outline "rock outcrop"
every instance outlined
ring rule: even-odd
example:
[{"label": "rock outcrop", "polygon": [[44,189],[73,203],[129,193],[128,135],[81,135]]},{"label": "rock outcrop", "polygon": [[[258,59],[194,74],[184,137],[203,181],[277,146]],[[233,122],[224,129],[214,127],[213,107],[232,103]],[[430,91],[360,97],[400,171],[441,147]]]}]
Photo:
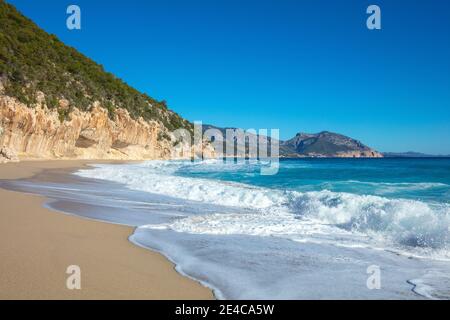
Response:
[{"label": "rock outcrop", "polygon": [[[62,121],[57,110],[47,108],[46,104],[40,103],[30,108],[11,97],[0,95],[0,145],[4,151],[2,154],[4,159],[10,157],[17,159],[12,155],[17,154],[19,158],[64,159],[114,159],[133,160],[156,159],[190,158],[193,154],[193,148],[187,143],[179,142],[175,144],[175,137],[163,125],[156,121],[146,121],[142,118],[134,120],[125,109],[116,109],[113,120],[109,118],[107,110],[101,107],[99,103],[94,103],[90,111],[81,111],[76,108]],[[204,157],[210,157],[215,153],[208,144],[204,143]],[[60,105],[64,105],[65,101],[60,101]]]},{"label": "rock outcrop", "polygon": [[7,147],[3,147],[1,148],[0,149],[0,163],[8,162],[13,161],[11,162],[16,162],[20,160],[15,152],[15,151]]}]

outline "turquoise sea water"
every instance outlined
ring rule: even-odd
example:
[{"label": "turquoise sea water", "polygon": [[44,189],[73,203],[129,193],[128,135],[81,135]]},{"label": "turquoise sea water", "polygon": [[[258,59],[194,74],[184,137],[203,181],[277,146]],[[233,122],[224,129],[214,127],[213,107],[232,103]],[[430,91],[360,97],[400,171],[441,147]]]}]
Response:
[{"label": "turquoise sea water", "polygon": [[229,166],[227,170],[220,170],[227,167],[220,164],[207,166],[192,166],[180,167],[177,174],[182,176],[224,180],[237,182],[269,188],[302,191],[315,191],[328,190],[336,192],[345,192],[358,194],[379,195],[391,198],[401,198],[450,203],[450,158],[387,158],[383,159],[281,159],[279,173],[272,176],[260,175],[260,165],[252,165],[247,160],[246,164]]}]

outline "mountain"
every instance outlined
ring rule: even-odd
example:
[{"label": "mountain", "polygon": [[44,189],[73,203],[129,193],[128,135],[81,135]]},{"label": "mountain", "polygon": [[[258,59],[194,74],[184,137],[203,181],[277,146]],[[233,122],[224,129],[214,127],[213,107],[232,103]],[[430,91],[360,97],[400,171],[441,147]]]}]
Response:
[{"label": "mountain", "polygon": [[[363,157],[368,158],[382,158],[383,154],[363,144],[359,141],[343,135],[326,131],[315,134],[299,133],[294,137],[286,141],[278,141],[280,157],[336,157],[359,158]],[[210,130],[216,130],[222,136],[214,135],[214,141],[225,141],[227,129],[237,133],[245,134],[241,129],[229,127],[223,128],[211,125],[203,125],[203,132]],[[246,133],[250,137],[266,139],[269,146],[274,139],[268,137],[255,135]],[[242,155],[245,149],[242,146],[241,149],[237,149]]]},{"label": "mountain", "polygon": [[382,154],[361,143],[361,142],[352,138],[340,134],[324,131],[316,134],[298,133],[296,136],[289,140],[281,142],[280,147],[280,154],[285,157],[361,157],[376,158],[383,157]]},{"label": "mountain", "polygon": [[[0,141],[1,155],[16,153],[22,157],[61,158],[143,159],[152,158],[168,158],[174,146],[178,144],[171,132],[182,127],[192,132],[193,125],[168,108],[165,101],[159,101],[133,88],[75,49],[64,44],[55,36],[47,33],[5,1],[0,0]],[[180,156],[187,156],[182,150]]]}]

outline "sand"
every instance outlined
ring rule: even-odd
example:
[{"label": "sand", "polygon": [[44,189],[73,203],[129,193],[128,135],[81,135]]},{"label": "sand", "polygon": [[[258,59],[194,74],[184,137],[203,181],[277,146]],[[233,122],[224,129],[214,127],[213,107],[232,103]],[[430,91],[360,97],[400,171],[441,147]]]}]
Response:
[{"label": "sand", "polygon": [[[160,254],[135,246],[128,241],[129,235],[133,232],[133,228],[88,220],[51,211],[42,206],[45,201],[44,197],[8,191],[0,189],[0,299],[213,299],[212,292],[200,284],[177,273],[172,263]],[[87,161],[29,161],[17,163],[0,164],[0,179],[17,179],[31,176],[47,168],[73,168],[82,167]],[[69,276],[65,271],[69,265],[78,265],[81,269],[81,290],[69,290],[66,286],[66,281]]]}]

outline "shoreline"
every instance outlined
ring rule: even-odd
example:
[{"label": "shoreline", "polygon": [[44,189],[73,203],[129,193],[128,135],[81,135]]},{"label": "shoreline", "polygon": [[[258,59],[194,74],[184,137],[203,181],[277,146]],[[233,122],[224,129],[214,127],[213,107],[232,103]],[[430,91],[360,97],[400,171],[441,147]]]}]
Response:
[{"label": "shoreline", "polygon": [[[0,213],[0,275],[0,299],[183,299],[214,299],[212,291],[200,283],[177,272],[173,263],[160,253],[134,245],[128,238],[133,234],[134,228],[126,226],[85,219],[51,210],[44,205],[49,199],[41,196],[0,189],[0,202],[2,206]],[[80,160],[34,160],[0,165],[0,180],[12,180],[31,177],[47,169],[73,170],[95,163],[122,163],[126,161]],[[79,265],[81,269],[81,290],[70,290],[66,288],[67,277],[66,270],[69,265]]]}]

